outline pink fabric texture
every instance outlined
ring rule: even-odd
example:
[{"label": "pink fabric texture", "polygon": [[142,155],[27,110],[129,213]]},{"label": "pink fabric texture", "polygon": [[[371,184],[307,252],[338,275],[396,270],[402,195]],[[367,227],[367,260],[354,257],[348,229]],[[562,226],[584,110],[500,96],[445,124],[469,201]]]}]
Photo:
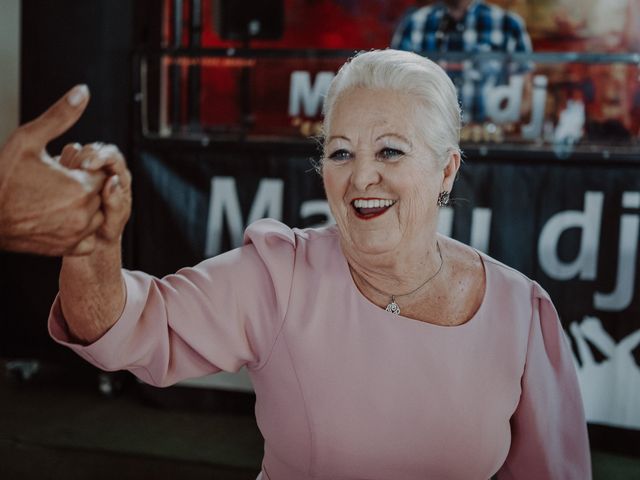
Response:
[{"label": "pink fabric texture", "polygon": [[261,478],[273,480],[331,479],[348,480],[488,479],[497,472],[499,479],[591,479],[586,423],[571,354],[551,300],[539,284],[483,254],[487,287],[482,306],[470,321],[457,327],[436,326],[389,313],[369,302],[355,287],[340,247],[337,228],[293,230],[273,220],[260,220],[246,229],[244,246],[158,280],[142,272],[124,271],[128,298],[121,318],[103,337],[87,347],[72,343],[57,299],[48,320],[52,337],[98,367],[107,370],[128,369],[147,383],[165,387],[185,378],[248,367],[256,393],[256,417],[266,443]]}]

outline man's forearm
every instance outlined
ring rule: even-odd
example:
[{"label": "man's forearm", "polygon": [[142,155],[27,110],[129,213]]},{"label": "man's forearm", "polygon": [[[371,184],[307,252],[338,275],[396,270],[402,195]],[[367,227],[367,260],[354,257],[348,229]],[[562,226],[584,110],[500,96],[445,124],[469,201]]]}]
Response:
[{"label": "man's forearm", "polygon": [[5,145],[0,146],[0,223],[5,215],[5,208],[6,208],[4,200],[4,191],[5,191],[13,170],[20,157],[21,153],[16,147],[15,142],[9,142]]}]

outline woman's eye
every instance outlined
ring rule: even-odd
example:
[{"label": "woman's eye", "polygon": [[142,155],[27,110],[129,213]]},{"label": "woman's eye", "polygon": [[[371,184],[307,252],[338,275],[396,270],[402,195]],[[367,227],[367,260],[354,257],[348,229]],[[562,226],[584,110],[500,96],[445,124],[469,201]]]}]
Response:
[{"label": "woman's eye", "polygon": [[336,161],[343,161],[348,160],[353,157],[352,156],[350,152],[346,150],[342,149],[341,149],[332,153],[327,157],[330,159]]},{"label": "woman's eye", "polygon": [[405,153],[400,150],[388,147],[387,147],[380,150],[379,155],[382,159],[394,159],[403,155]]}]

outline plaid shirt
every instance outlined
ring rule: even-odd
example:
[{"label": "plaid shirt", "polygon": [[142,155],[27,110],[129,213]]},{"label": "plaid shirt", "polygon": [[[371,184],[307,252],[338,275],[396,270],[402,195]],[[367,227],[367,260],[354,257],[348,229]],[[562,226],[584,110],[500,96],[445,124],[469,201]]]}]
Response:
[{"label": "plaid shirt", "polygon": [[[517,15],[494,5],[488,4],[480,0],[476,0],[469,5],[462,19],[458,22],[450,15],[446,6],[440,2],[413,10],[404,16],[392,38],[391,47],[420,53],[439,52],[464,52],[468,53],[499,52],[511,53],[532,51],[531,41],[523,20]],[[507,83],[510,74],[523,72],[532,68],[530,64],[512,64],[506,65],[498,61],[485,61],[467,65],[462,69],[448,69],[449,74],[459,91],[467,120],[483,121],[485,116],[484,99],[484,88],[487,84],[494,85]]]},{"label": "plaid shirt", "polygon": [[451,17],[446,6],[440,2],[417,9],[404,17],[394,35],[391,44],[392,48],[421,52],[530,52],[533,48],[523,20],[518,15],[504,10],[497,6],[488,4],[480,0],[475,0],[468,8],[463,18],[458,23]]}]

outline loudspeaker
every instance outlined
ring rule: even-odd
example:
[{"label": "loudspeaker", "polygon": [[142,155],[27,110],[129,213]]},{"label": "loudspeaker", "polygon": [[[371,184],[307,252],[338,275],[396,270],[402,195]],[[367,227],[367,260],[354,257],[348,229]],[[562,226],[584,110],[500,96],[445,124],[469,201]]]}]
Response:
[{"label": "loudspeaker", "polygon": [[248,41],[253,39],[276,40],[281,38],[284,30],[284,0],[250,0],[246,1],[230,0],[216,0],[213,11],[215,24],[218,35],[225,40],[235,40]]}]

